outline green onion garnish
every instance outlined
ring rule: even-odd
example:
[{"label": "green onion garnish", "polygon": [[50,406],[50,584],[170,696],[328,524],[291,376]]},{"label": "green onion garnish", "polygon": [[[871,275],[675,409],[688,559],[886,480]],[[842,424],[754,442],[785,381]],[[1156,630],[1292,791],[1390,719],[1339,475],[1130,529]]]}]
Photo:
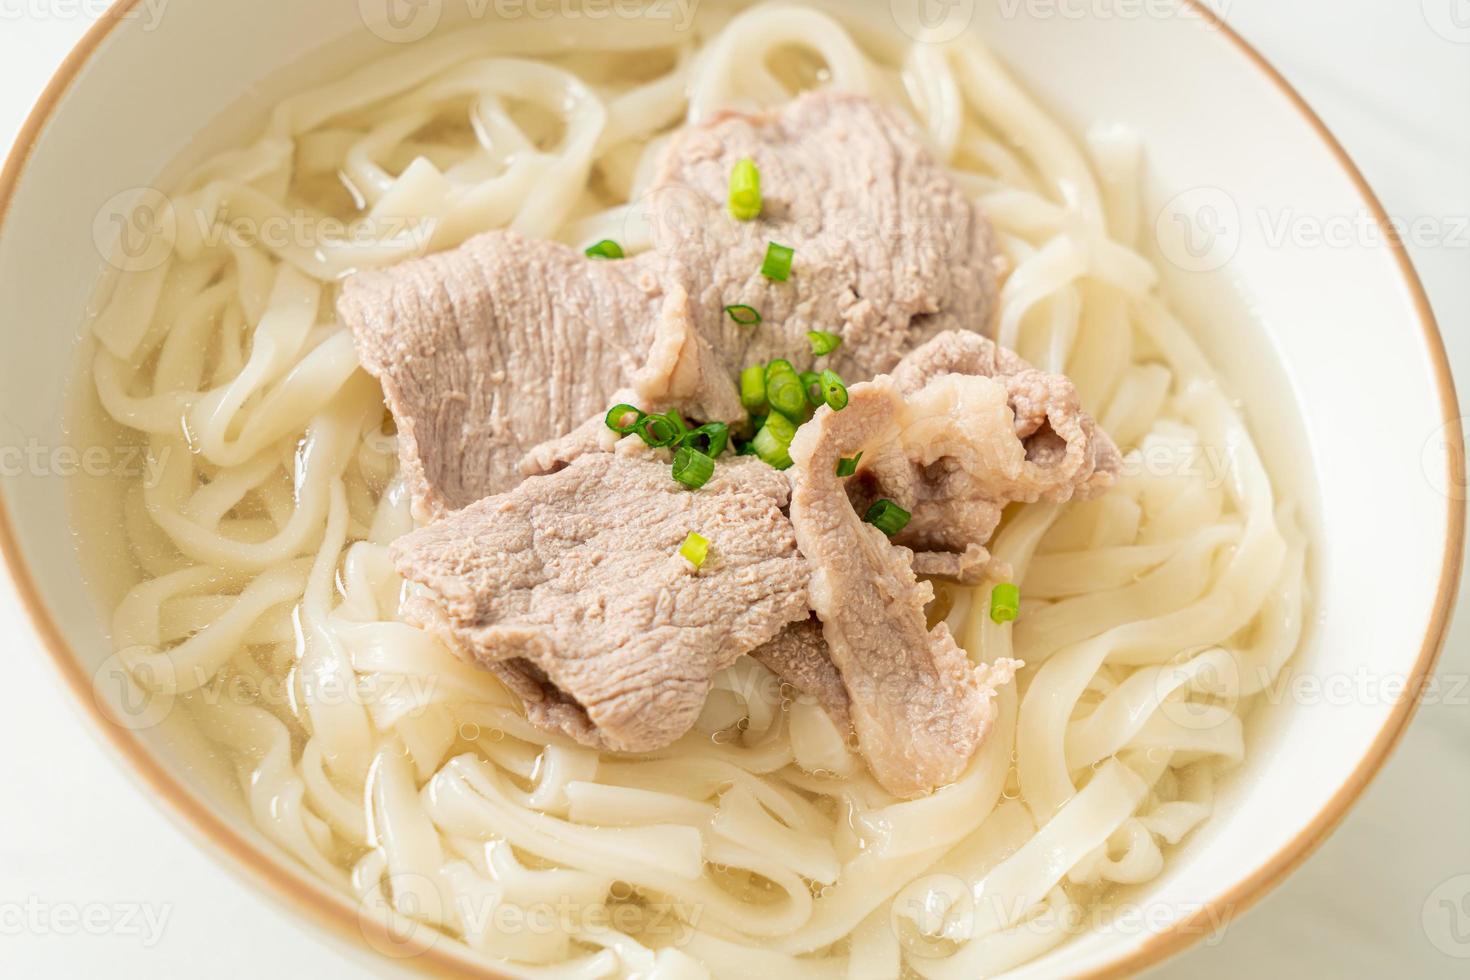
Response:
[{"label": "green onion garnish", "polygon": [[[717,422],[705,424],[686,433],[680,441],[680,446],[689,446],[712,458],[717,458],[723,453],[728,444],[729,435],[728,426],[724,423]],[[699,444],[703,439],[703,446]]]},{"label": "green onion garnish", "polygon": [[690,531],[679,550],[679,554],[687,560],[697,570],[702,566],[708,554],[709,542],[703,535]]},{"label": "green onion garnish", "polygon": [[751,444],[757,456],[774,468],[784,470],[792,465],[789,448],[797,428],[792,421],[779,413],[773,413],[767,418]]},{"label": "green onion garnish", "polygon": [[911,514],[890,500],[883,498],[875,502],[864,515],[863,520],[875,526],[890,538],[901,532],[911,519]]},{"label": "green onion garnish", "polygon": [[725,306],[723,311],[735,322],[743,326],[759,325],[762,321],[761,314],[754,308],[748,305],[737,304]]},{"label": "green onion garnish", "polygon": [[671,419],[663,415],[646,415],[635,424],[633,431],[640,436],[647,445],[654,448],[670,446],[680,437],[681,429]]},{"label": "green onion garnish", "polygon": [[816,356],[823,356],[829,354],[838,348],[842,342],[842,338],[837,334],[825,331],[808,331],[807,337],[811,346],[812,353]]},{"label": "green onion garnish", "polygon": [[794,249],[772,242],[770,242],[761,269],[761,274],[770,279],[778,281],[787,281],[791,272]]},{"label": "green onion garnish", "polygon": [[800,376],[787,360],[774,360],[767,366],[765,379],[767,399],[772,408],[794,420],[804,420],[807,407],[807,399]]},{"label": "green onion garnish", "polygon": [[[606,415],[605,420],[607,427],[620,435],[625,436],[634,432],[638,424],[646,417],[646,413],[634,406],[627,404],[618,404],[611,408]],[[631,413],[633,420],[625,424],[623,422]]]},{"label": "green onion garnish", "polygon": [[764,411],[767,404],[766,381],[766,371],[763,365],[752,365],[742,370],[740,378],[741,400],[743,407],[751,413]]},{"label": "green onion garnish", "polygon": [[1017,585],[1010,583],[1001,583],[994,587],[991,594],[990,615],[992,621],[998,624],[1016,620],[1018,614],[1020,593]]},{"label": "green onion garnish", "polygon": [[706,484],[713,474],[715,467],[714,459],[704,453],[688,445],[683,445],[675,452],[672,469],[673,479],[690,489],[698,489]]},{"label": "green onion garnish", "polygon": [[625,253],[620,245],[615,241],[608,239],[604,239],[586,248],[585,253],[588,257],[602,259],[623,259]]},{"label": "green onion garnish", "polygon": [[835,468],[835,475],[838,477],[849,477],[855,474],[863,453],[859,452],[856,456],[839,458]]},{"label": "green onion garnish", "polygon": [[829,370],[824,370],[820,375],[820,380],[825,403],[835,411],[845,408],[848,403],[849,397],[844,382],[836,372]]},{"label": "green onion garnish", "polygon": [[816,372],[807,371],[800,374],[804,392],[810,404],[816,408],[825,403],[820,377]]},{"label": "green onion garnish", "polygon": [[736,162],[731,172],[729,192],[729,207],[732,214],[737,220],[748,221],[758,217],[762,208],[762,201],[759,170],[752,159],[744,158]]}]

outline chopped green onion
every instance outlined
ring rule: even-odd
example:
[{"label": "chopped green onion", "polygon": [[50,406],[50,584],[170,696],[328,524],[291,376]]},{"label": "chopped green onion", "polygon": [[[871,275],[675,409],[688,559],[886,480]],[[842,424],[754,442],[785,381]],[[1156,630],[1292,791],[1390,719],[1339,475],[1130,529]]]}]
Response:
[{"label": "chopped green onion", "polygon": [[602,259],[623,259],[625,253],[620,245],[615,241],[608,239],[604,239],[585,249],[585,253],[588,257]]},{"label": "chopped green onion", "polygon": [[729,192],[729,207],[732,214],[737,220],[746,221],[754,219],[761,213],[762,201],[759,170],[752,159],[742,158],[736,162],[731,172]]},{"label": "chopped green onion", "polygon": [[990,615],[992,621],[998,624],[1016,620],[1018,614],[1020,593],[1017,585],[1010,583],[1001,583],[994,587],[991,594]]},{"label": "chopped green onion", "polygon": [[647,445],[654,448],[670,446],[680,437],[680,431],[675,422],[663,415],[646,415],[635,424],[633,431],[640,436]]},{"label": "chopped green onion", "polygon": [[825,403],[820,377],[816,372],[807,371],[800,374],[804,392],[810,404],[816,408]]},{"label": "chopped green onion", "polygon": [[792,465],[789,448],[796,431],[796,426],[792,421],[779,413],[771,413],[752,442],[756,455],[774,468],[784,470]]},{"label": "chopped green onion", "polygon": [[766,369],[761,365],[752,365],[742,370],[740,377],[741,401],[744,408],[751,413],[761,411],[767,406]]},{"label": "chopped green onion", "polygon": [[845,408],[848,403],[849,397],[844,382],[836,372],[829,370],[825,370],[819,374],[825,403],[835,411]]},{"label": "chopped green onion", "polygon": [[[605,418],[607,427],[620,435],[625,436],[634,432],[638,424],[646,417],[645,413],[633,405],[625,404],[618,404],[609,410]],[[631,413],[634,417],[633,422],[625,424],[620,424]]]},{"label": "chopped green onion", "polygon": [[677,450],[674,457],[672,469],[673,479],[690,489],[698,489],[706,484],[713,474],[715,467],[714,459],[704,453],[688,445],[684,445]]},{"label": "chopped green onion", "polygon": [[808,331],[807,337],[811,346],[812,353],[816,356],[823,356],[831,353],[841,345],[842,339],[838,334],[824,331]]},{"label": "chopped green onion", "polygon": [[708,554],[709,540],[696,532],[690,531],[679,550],[679,554],[687,560],[696,570],[701,568]]},{"label": "chopped green onion", "polygon": [[861,451],[856,456],[839,458],[835,468],[835,475],[838,477],[849,477],[855,474],[863,454]]},{"label": "chopped green onion", "polygon": [[725,306],[724,311],[736,323],[743,326],[751,326],[760,324],[762,320],[761,314],[754,308],[748,305],[738,304]]},{"label": "chopped green onion", "polygon": [[761,274],[767,278],[778,281],[787,281],[790,275],[794,253],[793,249],[770,241],[761,269]]},{"label": "chopped green onion", "polygon": [[677,409],[671,409],[664,415],[675,427],[677,431],[674,441],[679,442],[689,429],[682,416]]},{"label": "chopped green onion", "polygon": [[883,498],[875,502],[864,515],[863,520],[875,526],[890,538],[901,532],[911,519],[911,514],[890,500]]},{"label": "chopped green onion", "polygon": [[[686,433],[680,441],[680,446],[689,446],[700,451],[713,458],[719,457],[728,445],[728,427],[724,422],[708,423]],[[702,448],[698,443],[699,439],[705,440]]]},{"label": "chopped green onion", "polygon": [[765,379],[767,399],[772,408],[794,420],[804,420],[807,407],[807,397],[800,377],[790,363],[784,360],[774,360],[767,366]]}]

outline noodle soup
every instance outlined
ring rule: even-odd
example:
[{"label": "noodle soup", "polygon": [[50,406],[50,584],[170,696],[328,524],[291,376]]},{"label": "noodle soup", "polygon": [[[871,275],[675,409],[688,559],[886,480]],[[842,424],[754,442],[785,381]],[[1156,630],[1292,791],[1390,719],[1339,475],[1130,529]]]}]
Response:
[{"label": "noodle soup", "polygon": [[[255,141],[203,164],[176,187],[165,256],[132,263],[96,324],[97,353],[87,372],[108,417],[146,443],[150,469],[120,489],[130,586],[113,614],[113,643],[139,685],[172,694],[212,750],[229,761],[258,829],[336,889],[465,944],[500,969],[538,968],[569,976],[843,975],[862,964],[873,976],[976,977],[1004,971],[1059,945],[1110,890],[1155,879],[1176,844],[1210,816],[1217,777],[1243,761],[1242,715],[1300,642],[1306,547],[1289,500],[1278,496],[1239,414],[1185,327],[1157,294],[1157,271],[1138,251],[1138,148],[1120,132],[1077,143],[970,37],[929,45],[808,7],[710,8],[684,33],[654,22],[533,24],[426,40],[281,103]],[[401,615],[405,589],[387,548],[414,527],[393,423],[333,307],[341,279],[501,228],[579,247],[609,238],[636,254],[655,243],[642,202],[669,135],[726,107],[773,109],[816,86],[868,95],[907,115],[935,157],[990,218],[1008,271],[998,297],[997,340],[1042,369],[1065,374],[1125,456],[1117,484],[1095,501],[1012,505],[988,548],[1010,568],[1024,600],[1014,626],[989,617],[986,590],[939,582],[932,607],[975,664],[1023,660],[1016,683],[997,690],[994,728],[958,779],[922,798],[898,800],[864,771],[816,764],[806,736],[819,709],[749,657],[721,672],[696,727],[670,747],[640,754],[603,753],[530,724],[512,692]]]}]

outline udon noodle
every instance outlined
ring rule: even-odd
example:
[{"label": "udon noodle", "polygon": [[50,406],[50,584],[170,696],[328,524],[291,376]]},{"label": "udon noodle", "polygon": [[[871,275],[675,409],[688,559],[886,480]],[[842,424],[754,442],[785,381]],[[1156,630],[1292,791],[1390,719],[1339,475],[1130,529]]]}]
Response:
[{"label": "udon noodle", "polygon": [[[123,275],[97,324],[93,382],[107,414],[145,440],[159,479],[128,485],[123,510],[135,581],[112,620],[119,654],[142,686],[170,693],[232,767],[258,830],[339,891],[389,907],[504,965],[570,976],[988,976],[1043,954],[1108,890],[1159,876],[1169,848],[1210,816],[1217,775],[1243,760],[1242,711],[1292,655],[1302,623],[1304,545],[1288,504],[1277,500],[1249,433],[1189,334],[1156,295],[1157,270],[1138,251],[1140,147],[1125,131],[1101,128],[1075,142],[974,39],[921,44],[810,7],[706,11],[688,33],[658,21],[518,20],[415,45],[277,105],[256,141],[208,160],[176,189],[167,259]],[[532,727],[500,684],[403,621],[387,544],[413,527],[380,394],[332,311],[340,277],[501,227],[576,244],[615,237],[632,253],[652,243],[638,203],[669,130],[724,106],[772,107],[815,85],[869,93],[909,112],[939,158],[991,217],[1010,267],[1001,295],[998,339],[1044,369],[1067,373],[1128,458],[1116,488],[1094,502],[1013,507],[992,545],[1023,587],[1018,623],[992,623],[981,592],[940,585],[936,610],[977,663],[1015,656],[1028,665],[999,699],[999,723],[961,779],[924,799],[895,801],[814,720],[820,712],[747,657],[720,676],[697,729],[666,751],[607,757]],[[332,221],[347,233],[313,237]]]}]

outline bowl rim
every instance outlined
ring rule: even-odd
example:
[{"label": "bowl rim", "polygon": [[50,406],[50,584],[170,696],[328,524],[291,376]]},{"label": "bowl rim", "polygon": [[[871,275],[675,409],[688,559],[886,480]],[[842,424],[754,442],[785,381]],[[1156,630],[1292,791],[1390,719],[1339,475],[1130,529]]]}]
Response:
[{"label": "bowl rim", "polygon": [[[352,902],[286,861],[277,861],[211,810],[149,753],[135,734],[109,722],[91,692],[91,682],[54,620],[24,559],[4,495],[0,491],[0,551],[18,597],[60,676],[105,742],[155,794],[154,801],[205,850],[280,904],[292,906],[336,939],[358,948],[364,939],[377,948],[404,950],[403,939],[377,920],[353,911]],[[1458,591],[1464,556],[1466,508],[1453,492],[1447,493],[1448,521],[1437,591],[1425,634],[1404,691],[1358,764],[1312,820],[1255,871],[1163,931],[1081,976],[1096,978],[1125,976],[1157,964],[1209,933],[1212,923],[1231,920],[1248,909],[1309,857],[1341,821],[1393,752],[1419,705],[1416,693],[1428,680],[1444,644]],[[1429,353],[1447,441],[1447,487],[1465,487],[1464,443],[1458,399],[1443,340],[1427,295],[1401,240],[1391,232],[1391,221],[1365,177],[1322,120],[1278,70],[1201,0],[1178,0],[1208,24],[1282,95],[1335,159],[1381,230],[1414,308]],[[0,172],[0,236],[14,195],[38,138],[62,100],[100,46],[143,0],[115,0],[58,66],[22,126]],[[430,942],[412,950],[414,970],[441,976],[500,977],[504,975],[449,946]]]}]

